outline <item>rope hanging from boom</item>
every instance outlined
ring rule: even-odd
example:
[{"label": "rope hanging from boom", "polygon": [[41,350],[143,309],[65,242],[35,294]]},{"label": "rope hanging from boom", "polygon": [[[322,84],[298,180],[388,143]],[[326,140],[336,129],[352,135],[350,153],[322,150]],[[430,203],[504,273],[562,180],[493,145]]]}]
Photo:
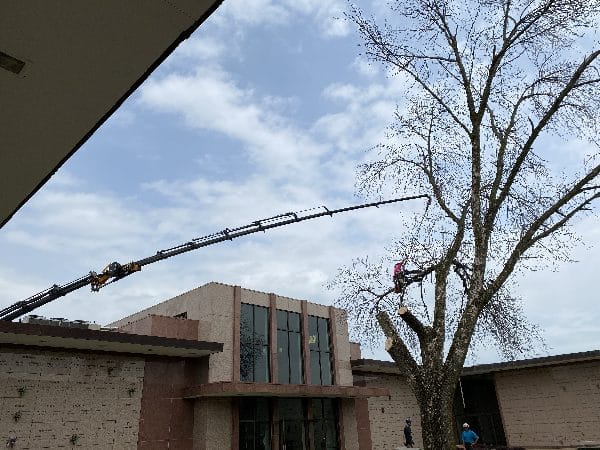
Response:
[{"label": "rope hanging from boom", "polygon": [[145,266],[177,255],[225,241],[274,228],[317,218],[355,210],[422,198],[429,198],[428,194],[405,197],[358,205],[332,210],[324,206],[306,210],[281,214],[268,218],[255,221],[247,225],[231,229],[227,228],[222,231],[195,239],[168,249],[160,250],[154,255],[139,260],[124,264],[113,262],[109,264],[99,273],[91,271],[86,275],[63,285],[55,284],[49,288],[26,299],[0,310],[0,320],[10,321],[30,312],[35,309],[85,286],[90,285],[92,291],[96,292],[106,286],[141,270]]}]

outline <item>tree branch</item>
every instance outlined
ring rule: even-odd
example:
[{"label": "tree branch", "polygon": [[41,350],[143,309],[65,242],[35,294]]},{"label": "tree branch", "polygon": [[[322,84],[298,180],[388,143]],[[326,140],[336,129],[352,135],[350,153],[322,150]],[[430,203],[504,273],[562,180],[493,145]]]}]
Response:
[{"label": "tree branch", "polygon": [[387,312],[380,310],[375,314],[379,324],[383,332],[387,339],[385,347],[386,350],[395,361],[402,374],[413,379],[417,379],[419,376],[419,367],[397,331]]},{"label": "tree branch", "polygon": [[600,50],[592,53],[581,63],[573,74],[568,82],[556,97],[554,101],[531,132],[514,164],[513,165],[501,191],[496,203],[496,212],[506,198],[517,176],[520,172],[523,164],[532,149],[534,143],[540,134],[548,124],[565,99],[572,91],[585,71],[595,60],[600,54]]},{"label": "tree branch", "polygon": [[431,327],[426,326],[405,306],[400,306],[397,312],[400,318],[416,333],[418,337],[420,342],[426,343],[428,341],[430,332],[431,332]]},{"label": "tree branch", "polygon": [[[560,213],[560,209],[576,197],[586,191],[586,185],[600,175],[600,165],[597,165],[584,177],[580,180],[557,201],[545,211],[530,225],[514,248],[500,273],[487,289],[492,295],[508,278],[520,257],[537,242],[562,227],[577,213],[581,211],[594,200],[600,197],[600,193],[596,193],[583,201],[569,212],[568,214]],[[560,220],[538,235],[536,235],[540,229],[554,214],[558,214],[562,216]]]}]

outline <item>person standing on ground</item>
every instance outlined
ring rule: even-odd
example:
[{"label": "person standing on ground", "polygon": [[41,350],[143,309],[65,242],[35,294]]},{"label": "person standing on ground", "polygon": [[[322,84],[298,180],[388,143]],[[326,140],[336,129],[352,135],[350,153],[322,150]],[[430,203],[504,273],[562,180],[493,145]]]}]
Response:
[{"label": "person standing on ground", "polygon": [[463,443],[466,450],[472,450],[474,444],[476,444],[479,438],[475,432],[471,430],[468,423],[463,423],[463,430],[461,434],[461,439]]},{"label": "person standing on ground", "polygon": [[407,419],[406,420],[406,424],[404,428],[405,444],[406,447],[411,448],[413,447],[414,443],[412,436],[411,423],[411,419],[409,418]]}]

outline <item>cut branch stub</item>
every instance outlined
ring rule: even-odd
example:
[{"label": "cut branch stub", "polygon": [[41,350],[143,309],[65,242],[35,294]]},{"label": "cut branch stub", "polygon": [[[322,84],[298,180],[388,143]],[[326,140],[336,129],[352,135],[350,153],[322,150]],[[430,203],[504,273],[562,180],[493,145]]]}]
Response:
[{"label": "cut branch stub", "polygon": [[425,342],[428,332],[427,327],[405,306],[400,306],[397,311],[398,314],[405,323],[416,333],[419,338],[420,342]]},{"label": "cut branch stub", "polygon": [[389,352],[392,348],[394,344],[394,341],[392,337],[388,337],[386,340],[385,344],[385,348],[386,352]]},{"label": "cut branch stub", "polygon": [[398,315],[401,316],[402,316],[408,313],[408,308],[405,306],[400,306],[398,310]]}]

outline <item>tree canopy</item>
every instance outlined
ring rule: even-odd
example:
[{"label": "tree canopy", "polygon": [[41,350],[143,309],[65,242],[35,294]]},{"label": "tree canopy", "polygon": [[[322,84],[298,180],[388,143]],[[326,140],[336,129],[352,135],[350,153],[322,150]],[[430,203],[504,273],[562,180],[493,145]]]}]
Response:
[{"label": "tree canopy", "polygon": [[[386,348],[417,395],[425,422],[424,404],[432,400],[425,391],[435,391],[443,405],[452,394],[474,336],[492,337],[506,358],[526,350],[539,334],[537,328],[523,317],[521,301],[513,295],[511,281],[517,271],[538,268],[568,258],[570,246],[576,238],[571,227],[573,220],[592,211],[593,203],[600,195],[600,165],[597,136],[600,105],[598,60],[600,48],[596,31],[600,2],[596,0],[401,0],[389,2],[389,15],[380,20],[353,6],[347,17],[356,24],[363,41],[364,55],[375,63],[382,63],[391,76],[400,77],[405,87],[387,136],[373,151],[373,159],[359,168],[358,185],[361,193],[374,197],[390,191],[406,194],[428,193],[432,200],[426,210],[400,220],[395,228],[399,234],[382,262],[360,257],[341,270],[331,285],[342,292],[339,303],[349,310],[356,324],[372,334],[381,329],[388,339]],[[389,270],[392,260],[406,260],[412,274],[401,293],[393,292]]]}]

